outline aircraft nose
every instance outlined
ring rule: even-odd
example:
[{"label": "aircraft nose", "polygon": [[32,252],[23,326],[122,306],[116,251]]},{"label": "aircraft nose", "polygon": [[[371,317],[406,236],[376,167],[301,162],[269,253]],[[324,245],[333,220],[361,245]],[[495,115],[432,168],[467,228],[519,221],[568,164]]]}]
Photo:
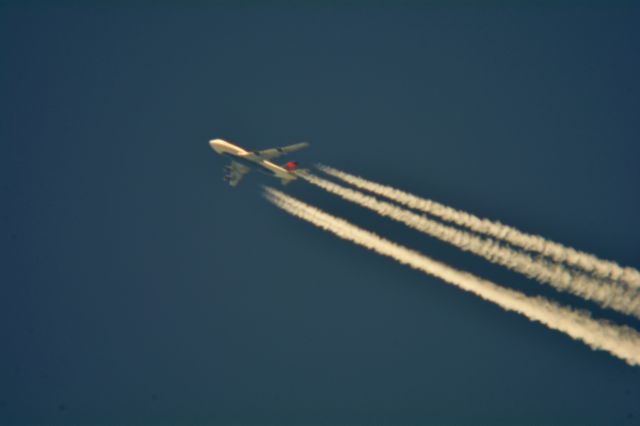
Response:
[{"label": "aircraft nose", "polygon": [[212,149],[218,153],[222,152],[221,151],[221,148],[218,139],[214,139],[209,141],[209,144]]}]

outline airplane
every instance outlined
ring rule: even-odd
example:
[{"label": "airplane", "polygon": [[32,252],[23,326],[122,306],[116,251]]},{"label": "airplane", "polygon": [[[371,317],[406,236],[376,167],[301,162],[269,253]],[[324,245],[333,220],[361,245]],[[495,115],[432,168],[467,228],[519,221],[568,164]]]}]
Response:
[{"label": "airplane", "polygon": [[305,171],[298,168],[298,162],[290,161],[281,166],[269,161],[278,157],[306,148],[309,144],[305,142],[295,144],[283,147],[273,148],[257,151],[247,151],[222,139],[214,139],[209,141],[210,146],[215,152],[224,156],[228,156],[232,159],[230,165],[224,167],[225,173],[224,180],[234,187],[240,182],[244,175],[248,173],[251,169],[256,169],[280,179],[282,184],[286,184],[298,178],[297,174]]}]

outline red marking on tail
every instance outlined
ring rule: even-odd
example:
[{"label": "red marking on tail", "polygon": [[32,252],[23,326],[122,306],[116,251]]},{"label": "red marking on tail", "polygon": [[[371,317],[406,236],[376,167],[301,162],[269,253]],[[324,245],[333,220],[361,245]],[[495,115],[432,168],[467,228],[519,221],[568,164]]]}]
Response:
[{"label": "red marking on tail", "polygon": [[289,171],[293,171],[293,170],[297,169],[299,163],[292,161],[285,163],[285,168]]}]

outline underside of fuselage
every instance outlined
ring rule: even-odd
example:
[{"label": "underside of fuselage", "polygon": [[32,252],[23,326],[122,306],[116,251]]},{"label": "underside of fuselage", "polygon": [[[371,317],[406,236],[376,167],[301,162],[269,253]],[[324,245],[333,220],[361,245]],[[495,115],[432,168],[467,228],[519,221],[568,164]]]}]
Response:
[{"label": "underside of fuselage", "polygon": [[241,164],[249,168],[253,171],[258,171],[256,172],[262,173],[266,175],[280,177],[277,173],[272,170],[267,168],[260,164],[261,160],[254,161],[241,156],[237,156],[226,153],[220,154],[224,157]]}]

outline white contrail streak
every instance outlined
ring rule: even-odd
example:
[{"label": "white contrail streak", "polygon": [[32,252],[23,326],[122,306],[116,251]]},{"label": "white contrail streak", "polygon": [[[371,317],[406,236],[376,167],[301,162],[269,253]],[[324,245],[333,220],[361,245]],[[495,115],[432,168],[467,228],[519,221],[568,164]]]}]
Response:
[{"label": "white contrail streak", "polygon": [[562,262],[591,274],[599,278],[622,282],[631,287],[640,288],[640,271],[631,267],[622,267],[615,262],[601,259],[591,254],[579,251],[549,240],[541,236],[528,234],[496,221],[480,218],[474,215],[441,204],[434,201],[416,196],[389,186],[379,184],[338,170],[330,167],[320,165],[319,169],[330,175],[357,187],[385,197],[415,209],[420,210],[442,219],[470,229],[476,232],[485,234],[526,250],[539,253],[557,262]]},{"label": "white contrail streak", "polygon": [[541,259],[534,259],[525,252],[512,249],[491,239],[483,238],[450,226],[445,225],[413,212],[355,190],[341,186],[308,173],[300,176],[312,184],[329,192],[376,212],[381,215],[403,223],[412,228],[482,257],[488,260],[539,281],[550,285],[559,290],[568,292],[626,314],[630,314],[640,318],[640,294],[625,287],[593,279],[585,275],[571,272],[563,266]]},{"label": "white contrail streak", "polygon": [[436,261],[417,252],[392,242],[341,219],[331,215],[271,188],[266,188],[265,196],[275,205],[293,215],[309,222],[342,238],[350,241],[435,277],[496,304],[506,310],[520,313],[532,321],[541,323],[552,329],[560,331],[577,340],[584,342],[593,349],[604,350],[632,365],[640,365],[640,334],[632,328],[613,324],[606,321],[593,319],[587,312],[572,310],[541,297],[530,297],[514,290],[501,287],[494,283]]}]

